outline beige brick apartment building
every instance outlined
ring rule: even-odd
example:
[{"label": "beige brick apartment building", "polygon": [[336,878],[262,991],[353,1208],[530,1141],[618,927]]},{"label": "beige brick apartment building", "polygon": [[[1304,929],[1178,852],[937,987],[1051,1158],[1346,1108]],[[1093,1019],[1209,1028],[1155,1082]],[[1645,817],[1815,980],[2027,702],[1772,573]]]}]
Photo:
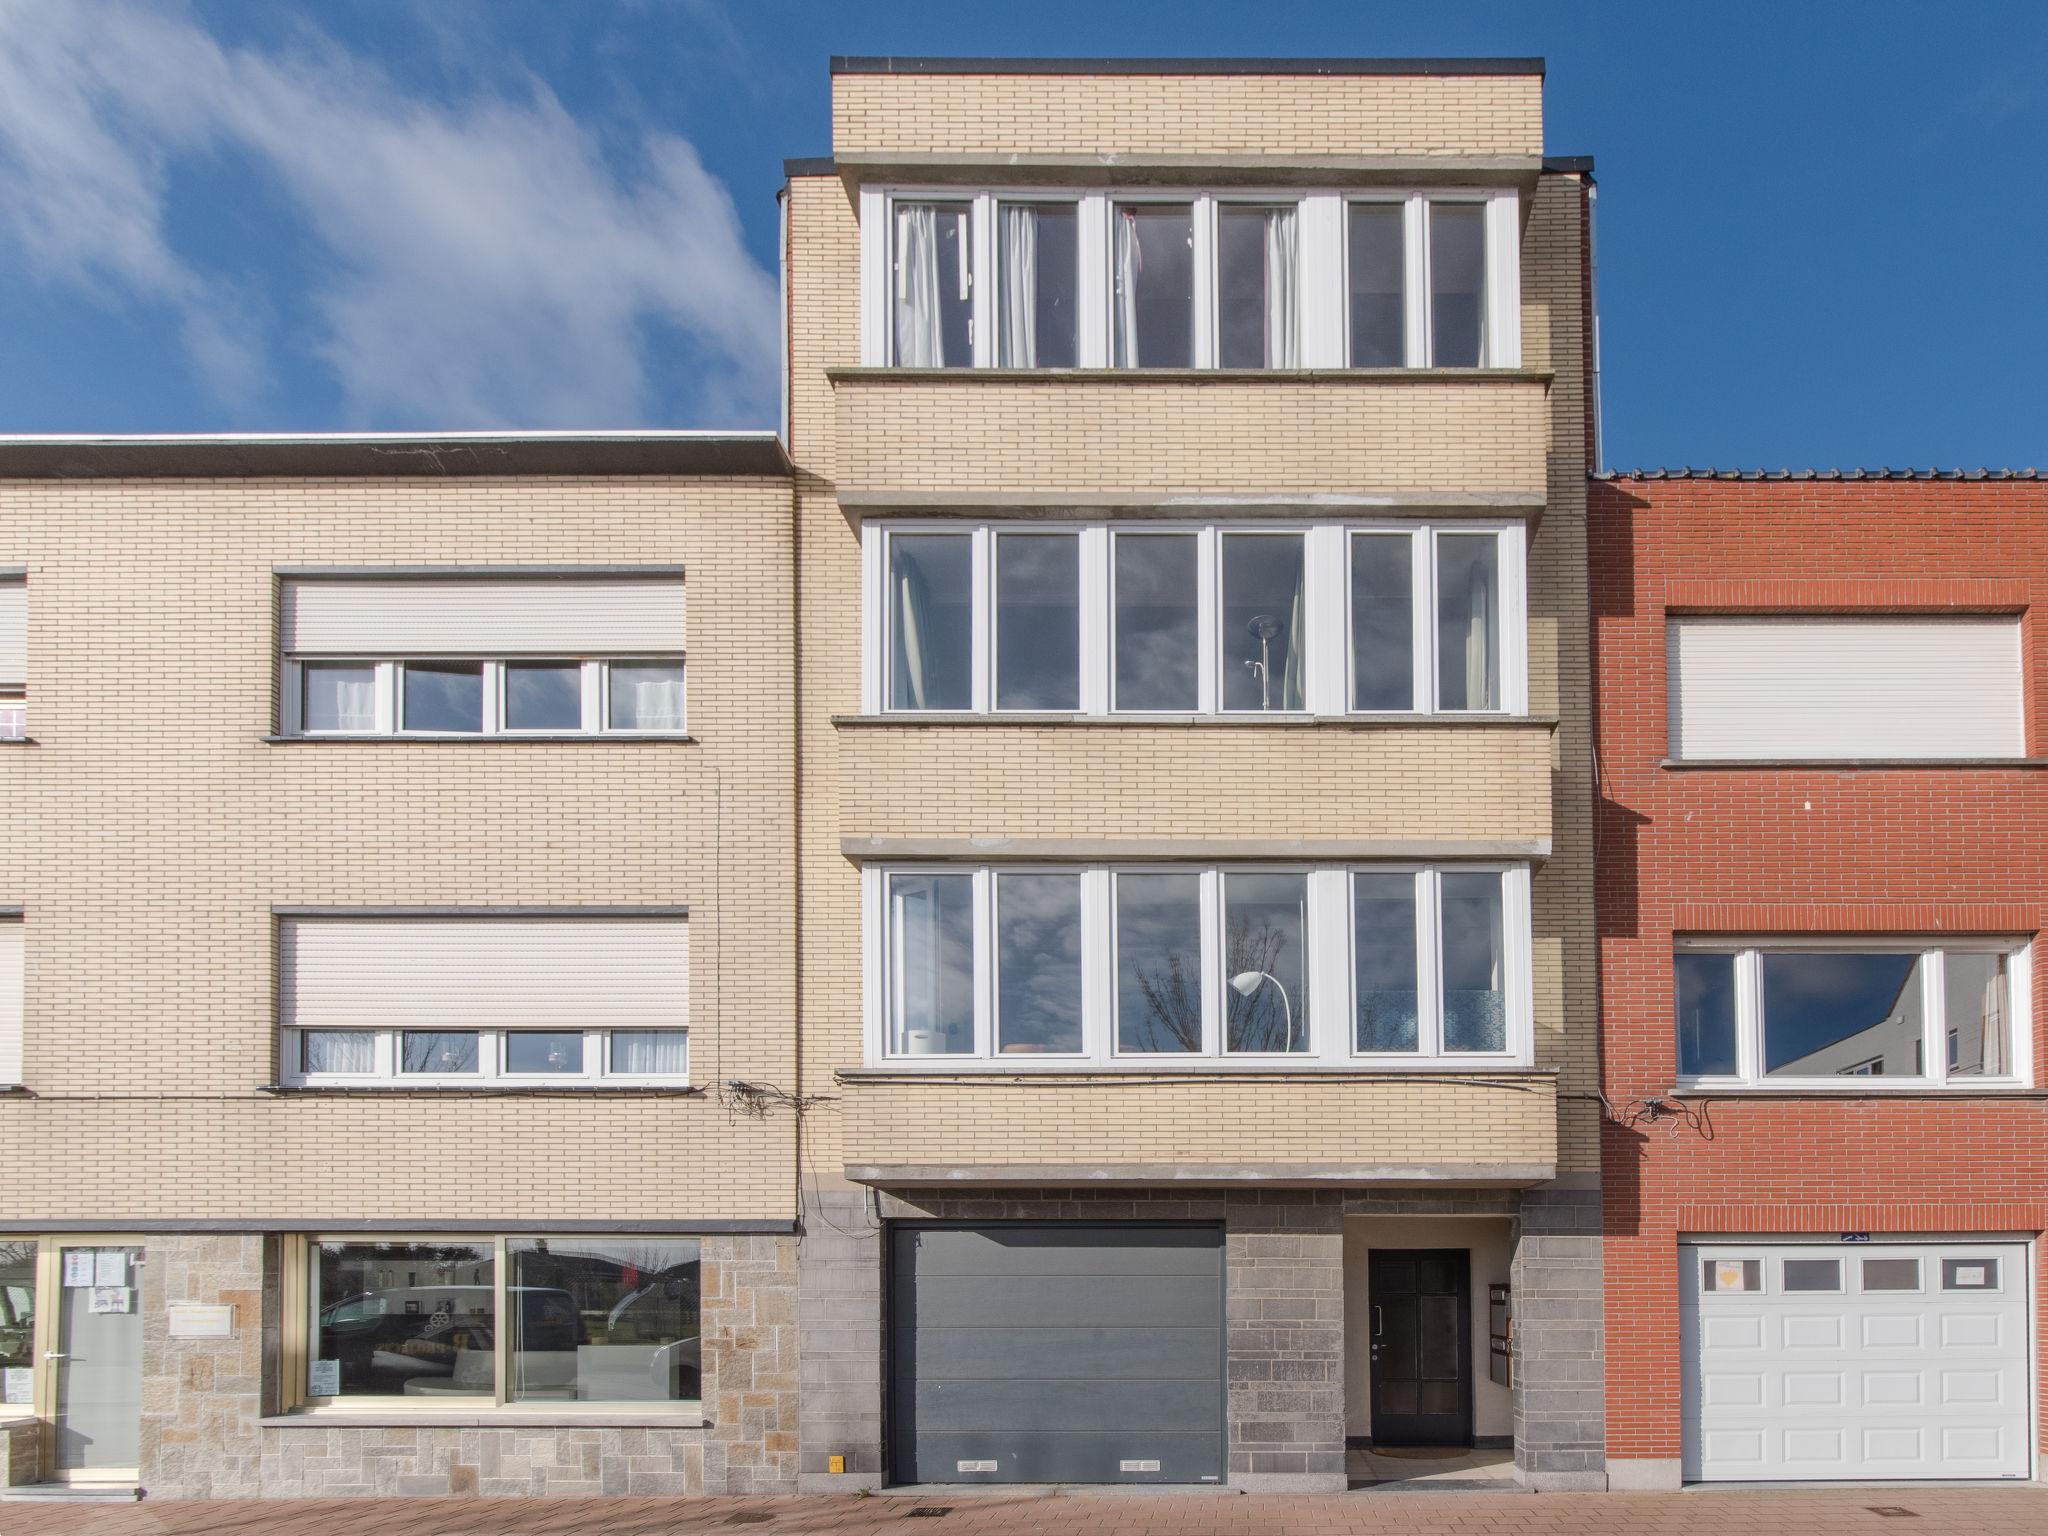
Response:
[{"label": "beige brick apartment building", "polygon": [[789,450],[797,470],[802,1058],[806,1089],[802,1467],[806,1487],[849,1481],[1209,1481],[1251,1489],[1345,1487],[1348,1446],[1512,1445],[1519,1477],[1539,1487],[1603,1485],[1583,526],[1589,449],[1587,167],[1543,160],[1541,67],[1531,63],[839,60],[831,160],[789,165]]},{"label": "beige brick apartment building", "polygon": [[838,61],[831,159],[792,162],[783,196],[788,343],[785,433],[0,443],[0,735],[13,835],[0,852],[0,1225],[0,1361],[12,1477],[138,1482],[154,1493],[769,1491],[926,1482],[1154,1482],[1341,1489],[1361,1447],[1493,1446],[1535,1487],[1603,1482],[1584,507],[1590,448],[1588,166],[1543,159],[1541,66],[1530,61]]}]

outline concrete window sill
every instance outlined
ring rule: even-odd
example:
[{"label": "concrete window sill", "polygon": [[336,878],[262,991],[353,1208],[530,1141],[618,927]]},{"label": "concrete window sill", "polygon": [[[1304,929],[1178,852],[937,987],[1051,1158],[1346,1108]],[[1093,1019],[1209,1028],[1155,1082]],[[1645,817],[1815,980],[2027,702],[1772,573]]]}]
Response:
[{"label": "concrete window sill", "polygon": [[679,1404],[676,1411],[660,1413],[617,1408],[560,1408],[548,1411],[528,1408],[476,1411],[398,1410],[384,1411],[313,1408],[263,1417],[258,1424],[267,1429],[402,1428],[648,1428],[699,1430],[711,1427],[699,1404]]},{"label": "concrete window sill", "polygon": [[1556,729],[1560,719],[1552,715],[1454,714],[1403,713],[1379,715],[1338,716],[1235,714],[1106,714],[943,711],[907,712],[833,715],[830,723],[840,728],[963,726],[1117,728],[1170,727],[1211,727],[1370,730],[1431,728],[1470,729],[1533,728]]},{"label": "concrete window sill", "polygon": [[2014,758],[1836,759],[1780,758],[1750,759],[1662,759],[1659,768],[1677,771],[1723,770],[1765,770],[1780,771],[1804,769],[1831,771],[1998,769],[2036,769],[2048,767],[2048,757]]},{"label": "concrete window sill", "polygon": [[588,733],[535,733],[446,734],[442,735],[385,733],[361,734],[322,733],[310,735],[266,735],[260,739],[269,745],[407,745],[411,746],[476,745],[508,746],[577,743],[593,745],[664,745],[697,744],[699,738],[686,734]]},{"label": "concrete window sill", "polygon": [[1549,384],[1553,378],[1551,370],[1519,368],[1387,368],[1241,369],[1207,368],[914,368],[871,366],[846,366],[826,369],[829,382],[1008,384],[1139,384],[1169,382],[1231,384],[1346,383],[1363,385],[1468,383],[1501,381]]}]

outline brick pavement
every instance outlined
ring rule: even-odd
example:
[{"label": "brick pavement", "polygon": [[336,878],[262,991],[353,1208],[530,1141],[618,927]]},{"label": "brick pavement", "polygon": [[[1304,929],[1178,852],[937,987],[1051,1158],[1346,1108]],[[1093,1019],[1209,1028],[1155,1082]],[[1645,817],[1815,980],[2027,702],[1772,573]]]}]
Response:
[{"label": "brick pavement", "polygon": [[118,1504],[0,1501],[0,1536],[659,1536],[756,1530],[772,1536],[1081,1536],[1565,1536],[1948,1536],[2048,1536],[2048,1490],[2037,1488],[1892,1488],[1583,1495],[1360,1493],[1316,1497],[1146,1494],[1086,1495],[1033,1492],[788,1498],[258,1501],[152,1501]]}]

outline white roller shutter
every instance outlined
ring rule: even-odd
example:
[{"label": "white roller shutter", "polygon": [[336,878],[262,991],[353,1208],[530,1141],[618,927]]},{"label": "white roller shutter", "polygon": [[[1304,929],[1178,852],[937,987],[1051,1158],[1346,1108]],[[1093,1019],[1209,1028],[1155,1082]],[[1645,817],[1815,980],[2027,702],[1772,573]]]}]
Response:
[{"label": "white roller shutter", "polygon": [[290,656],[492,656],[673,655],[685,650],[685,594],[681,577],[612,576],[583,578],[290,579],[282,592],[281,649]]},{"label": "white roller shutter", "polygon": [[381,917],[289,918],[280,921],[280,1021],[285,1027],[406,1029],[607,1028],[680,1028],[687,1024],[688,958],[687,922],[679,917]]},{"label": "white roller shutter", "polygon": [[19,919],[0,918],[0,1085],[13,1085],[22,1082],[23,1061],[22,1056],[25,982],[24,925]]},{"label": "white roller shutter", "polygon": [[27,593],[25,580],[0,578],[0,686],[24,687],[27,680]]},{"label": "white roller shutter", "polygon": [[1807,618],[1673,618],[1668,627],[1668,695],[1670,754],[1675,759],[1929,759],[2018,757],[2024,755],[2019,624],[2016,618],[1821,617]]}]

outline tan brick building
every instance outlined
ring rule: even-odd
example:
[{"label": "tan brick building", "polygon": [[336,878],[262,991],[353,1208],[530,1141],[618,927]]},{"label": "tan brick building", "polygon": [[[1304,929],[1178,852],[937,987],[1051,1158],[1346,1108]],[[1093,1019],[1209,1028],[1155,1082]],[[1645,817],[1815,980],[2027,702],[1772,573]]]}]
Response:
[{"label": "tan brick building", "polygon": [[1224,1481],[1242,1488],[1342,1488],[1363,1466],[1346,1448],[1449,1443],[1514,1449],[1517,1476],[1536,1486],[1603,1486],[1583,509],[1590,456],[1588,166],[1543,159],[1540,66],[1525,62],[1119,62],[838,60],[832,158],[788,167],[789,441],[798,483],[802,1063],[806,1097],[802,1472],[806,1487],[922,1481]]},{"label": "tan brick building", "polygon": [[19,1017],[0,1110],[8,1434],[22,1473],[136,1481],[156,1494],[773,1489],[791,1484],[794,1453],[793,1148],[788,1124],[732,1112],[726,1080],[787,1081],[793,1072],[791,844],[792,573],[786,460],[773,436],[634,435],[611,438],[22,442],[0,445],[0,565],[25,616],[25,738],[0,750],[12,831],[0,853],[0,895],[22,955]]}]

